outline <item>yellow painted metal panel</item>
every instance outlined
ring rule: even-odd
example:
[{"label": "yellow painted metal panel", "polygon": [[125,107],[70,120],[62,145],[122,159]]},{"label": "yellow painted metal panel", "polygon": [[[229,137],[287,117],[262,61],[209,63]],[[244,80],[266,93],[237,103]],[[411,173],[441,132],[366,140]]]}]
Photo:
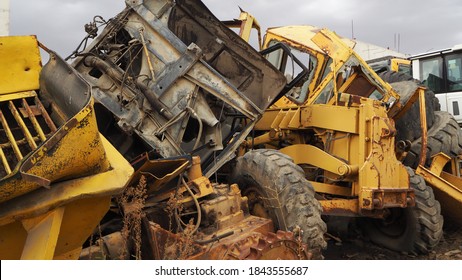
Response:
[{"label": "yellow painted metal panel", "polygon": [[19,99],[36,96],[36,93],[32,91],[26,91],[24,92],[19,92],[17,93],[0,95],[0,102],[2,102],[12,100]]},{"label": "yellow painted metal panel", "polygon": [[4,225],[0,225],[0,259],[3,260],[19,259],[22,253],[23,245],[27,237],[27,232],[22,225],[21,221],[19,220]]},{"label": "yellow painted metal panel", "polygon": [[[308,25],[295,25],[293,26],[288,26],[272,28],[268,29],[268,34],[272,34],[288,39],[301,45],[305,46],[318,52],[323,52],[319,46],[314,43],[312,39],[321,29],[317,27]],[[347,45],[351,48],[354,48],[355,42],[348,39],[342,39],[342,42]]]},{"label": "yellow painted metal panel", "polygon": [[10,36],[8,37],[0,37],[0,94],[19,92],[38,89],[39,87],[39,75],[41,68],[41,59],[37,41],[35,36]]},{"label": "yellow painted metal panel", "polygon": [[323,209],[323,214],[327,215],[346,216],[358,216],[360,211],[359,209],[358,200],[356,199],[336,199],[332,200],[320,200],[320,203]]},{"label": "yellow painted metal panel", "polygon": [[[4,202],[0,208],[0,259],[20,259],[23,248],[27,251],[22,257],[45,259],[55,258],[64,259],[74,259],[78,257],[83,242],[88,238],[109,208],[111,196],[120,194],[133,173],[133,168],[103,136],[101,138],[111,169],[101,173],[85,177],[52,184],[50,189],[40,189],[9,201]],[[53,257],[48,254],[50,247],[41,247],[39,240],[40,235],[36,235],[32,230],[34,223],[39,224],[41,215],[48,215],[49,211],[63,207],[64,212],[59,229],[48,227],[50,233],[58,234]],[[29,238],[26,231],[25,227],[29,229]],[[25,246],[28,238],[30,244]]]},{"label": "yellow painted metal panel", "polygon": [[278,109],[276,110],[266,110],[262,117],[256,124],[254,128],[256,130],[269,130],[273,128],[272,125],[275,119],[276,117],[277,119],[280,110]]},{"label": "yellow painted metal panel", "polygon": [[[435,195],[435,198],[442,204],[442,212],[445,217],[449,217],[452,221],[462,225],[462,213],[460,210],[460,206],[462,202],[462,180],[461,178],[445,172],[441,172],[442,166],[437,166],[438,162],[433,161],[433,166],[428,169],[420,165],[416,168],[416,173],[422,176],[425,180],[427,184],[431,185]],[[439,171],[441,174],[437,175]]]},{"label": "yellow painted metal panel", "polygon": [[345,196],[353,196],[351,192],[351,188],[322,183],[313,181],[309,181],[313,186],[316,192],[330,194]]},{"label": "yellow painted metal panel", "polygon": [[301,119],[302,127],[319,127],[325,129],[329,129],[357,134],[359,133],[359,126],[358,122],[359,116],[359,112],[357,108],[338,106],[325,105],[321,104],[314,105],[308,106],[301,109]]},{"label": "yellow painted metal panel", "polygon": [[101,134],[101,139],[104,146],[111,169],[98,174],[52,184],[49,189],[42,188],[36,191],[9,201],[4,202],[0,208],[0,226],[13,222],[19,219],[27,219],[69,202],[85,197],[96,196],[102,196],[121,192],[133,173],[133,169],[131,166],[105,138]]},{"label": "yellow painted metal panel", "polygon": [[26,219],[22,224],[30,224],[24,227],[31,227],[27,228],[28,234],[21,257],[21,259],[37,259],[48,260],[53,258],[58,238],[64,211],[64,208],[58,208],[40,217],[35,218],[29,223]]},{"label": "yellow painted metal panel", "polygon": [[53,257],[60,256],[60,258],[75,259],[76,255],[72,253],[81,248],[86,239],[97,229],[100,222],[109,209],[111,198],[110,194],[102,197],[96,196],[79,199],[66,205],[59,237],[56,246],[55,253]]},{"label": "yellow painted metal panel", "polygon": [[301,144],[294,144],[280,149],[280,153],[281,152],[289,156],[293,159],[295,164],[309,164],[314,166],[319,167],[332,173],[344,176],[357,174],[358,170],[358,166],[353,166],[349,165],[333,156],[320,149],[316,147],[311,145]]}]

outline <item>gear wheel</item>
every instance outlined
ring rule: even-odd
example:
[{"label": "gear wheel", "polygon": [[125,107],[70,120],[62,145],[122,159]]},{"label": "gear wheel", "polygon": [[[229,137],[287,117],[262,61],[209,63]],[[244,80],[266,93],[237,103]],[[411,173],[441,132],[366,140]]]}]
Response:
[{"label": "gear wheel", "polygon": [[312,254],[308,249],[307,245],[303,243],[300,236],[295,236],[295,233],[279,230],[277,233],[270,232],[263,234],[255,232],[250,236],[235,243],[229,247],[225,256],[224,259],[244,260],[272,260],[276,259],[291,260],[307,260],[311,259]]}]

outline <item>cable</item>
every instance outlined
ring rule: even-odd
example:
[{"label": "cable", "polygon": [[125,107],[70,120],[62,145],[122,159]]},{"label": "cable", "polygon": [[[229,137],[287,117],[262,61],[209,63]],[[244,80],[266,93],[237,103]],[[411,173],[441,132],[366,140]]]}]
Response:
[{"label": "cable", "polygon": [[197,134],[195,143],[193,147],[193,150],[197,149],[198,146],[200,142],[201,136],[202,138],[203,129],[203,125],[202,121],[195,111],[191,108],[190,107],[186,107],[187,110],[190,111],[191,115],[198,121],[199,125],[199,129],[198,134]]},{"label": "cable", "polygon": [[[195,205],[197,209],[197,221],[194,228],[190,234],[193,235],[198,229],[200,225],[201,221],[201,211],[199,203],[197,199],[192,191],[187,184],[183,177],[182,176],[181,180],[184,186],[187,190],[193,200]],[[175,212],[175,218],[182,232],[184,230],[181,225],[186,226],[186,224],[181,220],[179,216],[178,210],[176,207]]]},{"label": "cable", "polygon": [[232,235],[234,234],[234,231],[230,231],[213,237],[211,239],[205,240],[194,240],[194,242],[199,243],[197,244],[203,245],[211,243]]}]

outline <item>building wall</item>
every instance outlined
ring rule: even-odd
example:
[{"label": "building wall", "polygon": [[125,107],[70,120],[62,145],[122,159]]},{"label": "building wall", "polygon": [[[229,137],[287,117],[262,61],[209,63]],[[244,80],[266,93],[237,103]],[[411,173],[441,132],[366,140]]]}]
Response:
[{"label": "building wall", "polygon": [[9,9],[10,5],[9,0],[0,0],[0,36],[5,36],[9,35]]}]

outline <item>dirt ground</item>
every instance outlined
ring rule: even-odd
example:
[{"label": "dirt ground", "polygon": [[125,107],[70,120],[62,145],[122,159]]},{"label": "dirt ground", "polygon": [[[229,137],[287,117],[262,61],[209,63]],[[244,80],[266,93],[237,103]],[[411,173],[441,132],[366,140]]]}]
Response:
[{"label": "dirt ground", "polygon": [[361,237],[359,234],[352,238],[350,233],[348,237],[327,233],[328,247],[324,254],[326,260],[462,260],[462,226],[445,226],[443,237],[437,247],[427,255],[418,255],[418,256],[391,251],[377,246],[373,244],[365,238]]}]

